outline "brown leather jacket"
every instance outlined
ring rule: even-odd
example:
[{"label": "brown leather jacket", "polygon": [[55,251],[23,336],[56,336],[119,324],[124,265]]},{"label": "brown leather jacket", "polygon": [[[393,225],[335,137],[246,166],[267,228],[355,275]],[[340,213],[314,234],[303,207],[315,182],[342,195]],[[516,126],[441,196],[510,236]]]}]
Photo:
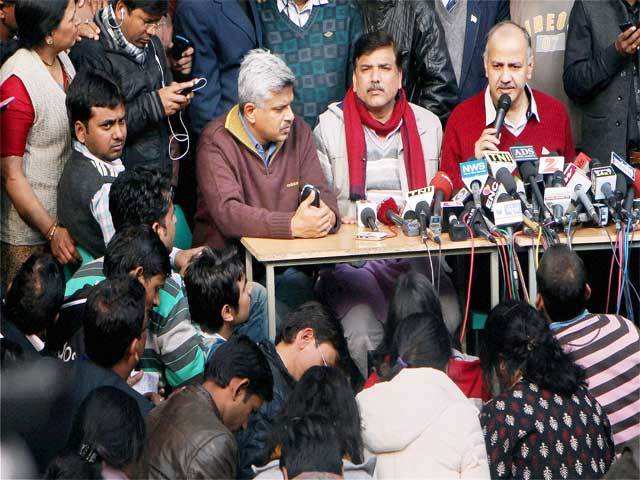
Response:
[{"label": "brown leather jacket", "polygon": [[235,478],[238,452],[235,438],[222,422],[220,415],[210,394],[200,385],[191,385],[154,409],[147,419],[148,447],[147,445],[148,479],[226,479]]}]

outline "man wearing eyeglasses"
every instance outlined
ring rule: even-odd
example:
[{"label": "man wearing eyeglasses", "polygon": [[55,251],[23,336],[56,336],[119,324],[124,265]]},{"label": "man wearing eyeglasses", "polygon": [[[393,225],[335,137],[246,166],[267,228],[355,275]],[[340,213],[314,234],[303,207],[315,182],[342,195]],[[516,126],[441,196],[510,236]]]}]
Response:
[{"label": "man wearing eyeglasses", "polygon": [[187,133],[176,114],[186,108],[194,94],[181,91],[193,85],[193,81],[179,83],[173,82],[173,74],[188,75],[191,71],[193,48],[186,49],[182,58],[175,62],[173,72],[157,33],[168,10],[168,0],[118,0],[95,12],[94,21],[101,31],[98,40],[86,40],[76,44],[71,52],[71,58],[78,70],[90,68],[104,71],[120,84],[126,103],[126,121],[129,131],[124,151],[123,161],[126,168],[142,165],[158,168],[167,173],[173,172],[173,185],[177,184],[177,166],[178,154],[175,149],[181,134]]},{"label": "man wearing eyeglasses", "polygon": [[310,367],[317,366],[336,366],[339,359],[339,351],[345,352],[344,338],[339,323],[332,319],[322,305],[316,302],[308,302],[295,309],[280,324],[275,346],[268,341],[263,341],[258,344],[267,358],[273,377],[273,398],[269,403],[264,403],[260,409],[250,417],[246,430],[237,434],[239,456],[239,467],[238,478],[252,478],[254,474],[251,465],[262,466],[270,460],[264,457],[264,451],[275,417],[281,410],[299,380]]}]

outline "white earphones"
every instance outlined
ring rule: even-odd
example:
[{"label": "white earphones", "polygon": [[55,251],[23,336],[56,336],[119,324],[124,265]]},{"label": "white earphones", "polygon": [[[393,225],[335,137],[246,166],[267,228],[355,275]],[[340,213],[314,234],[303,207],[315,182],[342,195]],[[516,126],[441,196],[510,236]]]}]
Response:
[{"label": "white earphones", "polygon": [[[111,21],[109,15],[107,18],[107,22],[109,26],[110,27],[114,29],[119,29],[123,23],[124,19],[125,12],[125,8],[124,7],[120,9],[121,19],[119,24],[115,25],[111,24]],[[109,5],[110,12],[114,15],[113,16],[116,20],[117,22],[117,19],[113,10],[113,6]]]}]

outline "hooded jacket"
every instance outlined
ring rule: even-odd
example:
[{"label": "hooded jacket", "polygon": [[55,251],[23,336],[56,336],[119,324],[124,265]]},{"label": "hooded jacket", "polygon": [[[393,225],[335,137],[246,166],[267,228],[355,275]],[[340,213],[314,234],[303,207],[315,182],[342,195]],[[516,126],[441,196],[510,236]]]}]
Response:
[{"label": "hooded jacket", "polygon": [[380,383],[362,392],[356,397],[363,421],[363,437],[366,449],[377,456],[375,475],[377,479],[414,478],[490,478],[489,470],[484,440],[478,417],[478,410],[443,372],[430,368],[405,368],[388,382]]},{"label": "hooded jacket", "polygon": [[101,15],[99,11],[93,19],[100,29],[99,40],[84,39],[73,47],[70,53],[70,57],[77,69],[93,69],[102,71],[117,82],[125,99],[126,109],[127,136],[123,157],[123,162],[126,168],[142,165],[158,168],[171,174],[171,161],[169,155],[169,132],[168,121],[159,95],[156,91],[172,83],[172,76],[162,44],[157,36],[152,36],[147,48],[147,54],[144,64],[140,65],[131,57],[117,46],[101,19]]}]

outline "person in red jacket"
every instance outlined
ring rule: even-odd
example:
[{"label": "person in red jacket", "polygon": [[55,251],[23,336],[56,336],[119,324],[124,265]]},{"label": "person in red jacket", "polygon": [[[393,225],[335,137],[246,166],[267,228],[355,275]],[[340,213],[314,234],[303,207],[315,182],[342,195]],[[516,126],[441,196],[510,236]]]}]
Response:
[{"label": "person in red jacket", "polygon": [[[568,162],[576,156],[569,117],[563,104],[552,97],[530,87],[526,84],[532,78],[534,67],[530,37],[525,29],[510,21],[498,23],[489,33],[484,58],[488,87],[482,92],[460,104],[453,112],[446,127],[441,155],[441,169],[449,175],[456,189],[463,187],[458,164],[472,158],[482,158],[486,151],[506,151],[514,145],[532,145],[540,156],[543,148],[565,157]],[[511,99],[511,107],[507,113],[503,127],[498,135],[494,126],[498,101],[502,94],[508,94]]]}]

